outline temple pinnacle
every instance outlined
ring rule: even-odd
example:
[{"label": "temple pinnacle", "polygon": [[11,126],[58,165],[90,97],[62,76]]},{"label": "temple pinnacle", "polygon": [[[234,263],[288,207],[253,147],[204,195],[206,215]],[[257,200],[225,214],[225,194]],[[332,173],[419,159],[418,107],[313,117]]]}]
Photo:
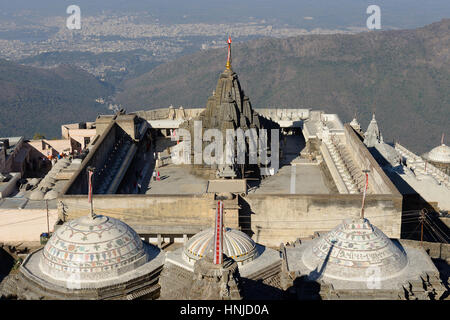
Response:
[{"label": "temple pinnacle", "polygon": [[226,69],[231,69],[231,44],[232,42],[231,37],[230,35],[227,41],[228,47],[228,54],[226,66]]}]

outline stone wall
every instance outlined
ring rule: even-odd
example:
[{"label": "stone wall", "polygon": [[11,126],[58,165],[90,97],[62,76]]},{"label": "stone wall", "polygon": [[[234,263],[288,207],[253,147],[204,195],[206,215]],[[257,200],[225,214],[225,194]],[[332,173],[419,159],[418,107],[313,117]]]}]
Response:
[{"label": "stone wall", "polygon": [[[360,214],[361,202],[361,195],[260,195],[250,194],[243,198],[239,197],[239,205],[237,199],[224,201],[225,207],[225,225],[234,228],[238,228],[252,236],[254,240],[264,245],[274,247],[283,242],[293,241],[298,238],[311,236],[315,231],[329,231],[339,224],[342,220]],[[214,225],[215,200],[213,194],[197,195],[94,195],[94,212],[120,219],[134,228],[140,234],[193,234],[201,230]],[[368,195],[366,201],[365,216],[391,238],[400,238],[401,214],[402,198],[391,195]],[[59,208],[60,218],[70,220],[90,213],[86,195],[64,195],[59,198],[64,205]]]},{"label": "stone wall", "polygon": [[[2,209],[2,217],[0,227],[0,242],[11,243],[11,242],[40,241],[40,234],[48,231],[47,226],[47,214],[46,209],[28,209]],[[56,209],[49,209],[49,224],[50,232],[53,232],[53,227],[57,220],[58,214]]]},{"label": "stone wall", "polygon": [[[106,215],[119,219],[128,224],[141,234],[155,234],[159,233],[166,234],[192,234],[214,225],[215,203],[213,194],[197,195],[148,195],[142,194],[128,195],[117,194],[113,195],[94,195],[94,213]],[[71,220],[90,213],[86,195],[67,195],[59,198],[63,205],[59,209],[61,220]],[[238,210],[237,201],[225,200],[224,205],[225,216],[224,221],[225,225],[234,228],[238,228]]]},{"label": "stone wall", "polygon": [[423,243],[421,243],[421,241],[405,239],[401,239],[400,242],[402,245],[411,247],[416,248],[423,247],[430,257],[436,259],[441,259],[445,260],[450,259],[450,244],[443,243],[429,242],[423,241]]},{"label": "stone wall", "polygon": [[344,124],[345,132],[346,142],[349,147],[348,149],[352,152],[352,156],[358,163],[361,168],[370,170],[369,175],[369,184],[374,193],[381,194],[389,194],[400,195],[399,191],[396,188],[373,157],[367,148],[360,139],[353,129],[349,124]]},{"label": "stone wall", "polygon": [[13,172],[9,174],[12,176],[8,182],[0,182],[0,199],[8,197],[9,195],[15,191],[16,191],[17,187],[18,180],[22,177],[21,173],[17,172]]},{"label": "stone wall", "polygon": [[[82,163],[79,170],[75,172],[63,190],[61,194],[87,194],[88,185],[86,169],[88,166],[99,167],[104,164],[110,151],[116,140],[117,131],[121,129],[114,122],[110,122],[108,126],[104,131]],[[95,179],[93,182],[95,188]]]},{"label": "stone wall", "polygon": [[[298,238],[311,236],[316,231],[329,231],[338,225],[343,219],[359,215],[361,207],[361,195],[261,195],[249,194],[242,200],[246,203],[242,205],[249,213],[241,212],[241,219],[244,226],[243,230],[251,234],[254,240],[266,246],[277,246],[282,242],[293,241]],[[386,195],[367,195],[364,216],[391,238],[399,238],[401,228],[402,196]]]},{"label": "stone wall", "polygon": [[183,118],[187,120],[188,119],[197,117],[201,112],[205,110],[205,108],[189,108],[180,110],[179,108],[172,108],[174,109],[169,108],[162,108],[150,110],[132,112],[135,114],[144,119],[148,121],[151,120],[162,120],[174,118],[177,119]]}]

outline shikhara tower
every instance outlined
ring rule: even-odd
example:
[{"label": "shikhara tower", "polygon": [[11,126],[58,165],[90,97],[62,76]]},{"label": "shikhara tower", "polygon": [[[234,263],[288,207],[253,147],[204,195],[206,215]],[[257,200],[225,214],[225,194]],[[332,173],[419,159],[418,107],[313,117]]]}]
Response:
[{"label": "shikhara tower", "polygon": [[[259,137],[259,130],[266,126],[262,124],[264,120],[252,107],[249,97],[245,95],[240,84],[237,73],[233,71],[231,63],[231,38],[229,37],[228,42],[228,55],[225,69],[221,74],[217,83],[216,88],[208,99],[206,105],[206,109],[196,118],[185,122],[179,127],[189,130],[191,137],[194,137],[194,121],[201,121],[202,125],[202,133],[209,129],[217,129],[221,131],[224,138],[225,145],[226,130],[231,129],[235,130],[240,128],[245,131],[249,129],[255,129]],[[211,168],[216,169],[220,172],[228,171],[229,174],[239,171],[236,165],[226,167]],[[208,143],[203,142],[203,150]]]}]

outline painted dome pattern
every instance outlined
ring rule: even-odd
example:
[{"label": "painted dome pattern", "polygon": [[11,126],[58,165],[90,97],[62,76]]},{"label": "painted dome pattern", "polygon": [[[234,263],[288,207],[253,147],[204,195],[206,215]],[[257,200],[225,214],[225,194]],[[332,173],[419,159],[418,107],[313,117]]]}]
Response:
[{"label": "painted dome pattern", "polygon": [[[254,260],[259,254],[254,241],[249,236],[242,232],[231,228],[224,228],[223,239],[223,251],[225,255],[234,260],[240,265]],[[214,228],[209,228],[198,233],[191,238],[186,244],[183,253],[183,258],[191,264],[205,256],[213,248],[214,238]]]},{"label": "painted dome pattern", "polygon": [[86,279],[106,279],[132,270],[144,264],[149,260],[146,248],[137,233],[125,223],[113,218],[99,215],[94,218],[87,216],[70,221],[61,226],[52,236],[44,247],[42,257],[40,261],[40,268],[43,273],[55,279],[65,280],[69,274],[77,274],[81,280]]},{"label": "painted dome pattern", "polygon": [[441,163],[449,163],[450,165],[450,147],[444,144],[441,145],[434,148],[425,155],[425,158],[430,161]]},{"label": "painted dome pattern", "polygon": [[347,219],[323,237],[318,239],[309,247],[305,251],[302,257],[303,263],[312,271],[317,275],[322,275],[337,279],[356,281],[366,281],[371,274],[375,274],[381,280],[395,276],[399,273],[406,267],[408,262],[407,257],[403,249],[395,245],[383,232],[373,225],[366,219]]}]

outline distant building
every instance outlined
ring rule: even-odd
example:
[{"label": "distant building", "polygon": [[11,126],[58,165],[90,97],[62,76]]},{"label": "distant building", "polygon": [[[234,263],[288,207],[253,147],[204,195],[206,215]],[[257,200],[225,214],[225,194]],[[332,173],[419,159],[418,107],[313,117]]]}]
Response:
[{"label": "distant building", "polygon": [[423,158],[433,165],[441,170],[448,175],[450,175],[450,147],[446,145],[442,142],[441,145],[434,148],[428,152],[422,155]]},{"label": "distant building", "polygon": [[19,172],[23,175],[27,170],[30,163],[29,152],[30,154],[30,149],[24,142],[24,137],[8,137],[4,138],[0,138],[0,173]]}]

